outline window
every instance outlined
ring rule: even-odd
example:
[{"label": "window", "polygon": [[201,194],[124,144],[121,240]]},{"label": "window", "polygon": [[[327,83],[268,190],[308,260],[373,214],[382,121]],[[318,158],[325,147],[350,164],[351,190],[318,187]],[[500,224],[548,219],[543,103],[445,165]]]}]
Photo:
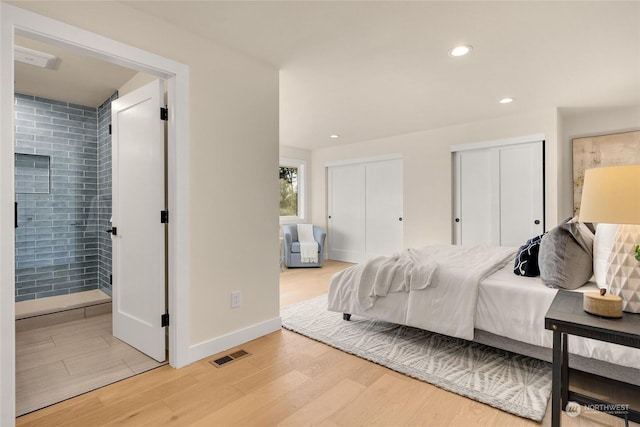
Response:
[{"label": "window", "polygon": [[279,173],[280,195],[280,218],[281,222],[300,222],[305,220],[305,177],[306,161],[302,160],[288,159],[280,159]]}]

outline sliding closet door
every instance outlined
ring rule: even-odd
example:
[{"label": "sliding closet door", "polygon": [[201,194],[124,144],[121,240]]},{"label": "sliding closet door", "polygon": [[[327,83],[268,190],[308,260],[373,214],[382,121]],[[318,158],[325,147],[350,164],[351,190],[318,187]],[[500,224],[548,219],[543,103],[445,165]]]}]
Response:
[{"label": "sliding closet door", "polygon": [[544,192],[543,141],[512,144],[503,144],[475,149],[466,149],[454,153],[454,243],[467,245],[484,244],[500,246],[520,246],[529,238],[544,233]]},{"label": "sliding closet door", "polygon": [[361,164],[333,166],[328,169],[328,238],[329,258],[346,262],[361,262],[365,251],[365,185],[364,166]]},{"label": "sliding closet door", "polygon": [[403,249],[403,236],[402,159],[385,160],[330,166],[328,170],[328,237],[329,259],[359,263],[375,256],[384,255],[388,256]]},{"label": "sliding closet door", "polygon": [[403,198],[402,163],[400,159],[379,161],[365,164],[366,203],[365,207],[366,217],[366,258],[383,255],[388,256],[401,250],[403,243]]},{"label": "sliding closet door", "polygon": [[504,246],[521,246],[528,238],[544,233],[543,222],[544,207],[543,192],[542,142],[503,147],[498,150],[500,167],[500,244]]},{"label": "sliding closet door", "polygon": [[492,158],[490,150],[473,150],[455,153],[455,171],[456,179],[455,202],[454,243],[459,244],[471,245],[478,244],[487,244],[496,240],[495,233],[492,224],[492,219],[496,214],[494,201],[491,195],[492,179]]}]

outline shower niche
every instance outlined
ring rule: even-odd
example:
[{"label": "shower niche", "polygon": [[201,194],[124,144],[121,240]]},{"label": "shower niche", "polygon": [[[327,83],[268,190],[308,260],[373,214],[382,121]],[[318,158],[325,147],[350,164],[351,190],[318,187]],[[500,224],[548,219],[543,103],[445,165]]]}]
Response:
[{"label": "shower niche", "polygon": [[111,119],[110,102],[118,96],[115,94],[97,108],[20,94],[15,94],[15,199],[17,203],[17,227],[15,231],[15,298],[17,302],[98,289],[111,296],[111,243],[109,235],[103,231],[109,227],[111,212],[111,138],[108,131]]}]

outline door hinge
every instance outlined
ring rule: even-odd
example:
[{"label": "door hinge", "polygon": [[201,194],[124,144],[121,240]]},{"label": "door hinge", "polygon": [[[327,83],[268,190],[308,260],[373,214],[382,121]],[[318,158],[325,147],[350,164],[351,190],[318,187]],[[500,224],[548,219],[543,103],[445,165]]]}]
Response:
[{"label": "door hinge", "polygon": [[110,123],[108,126],[108,134],[111,135],[112,133],[112,126]]},{"label": "door hinge", "polygon": [[169,223],[169,214],[168,210],[162,210],[160,215],[161,223],[165,224]]},{"label": "door hinge", "polygon": [[161,327],[165,327],[169,326],[169,315],[170,314],[166,313],[161,316]]},{"label": "door hinge", "polygon": [[168,121],[168,107],[161,107],[160,110],[160,119],[164,121]]},{"label": "door hinge", "polygon": [[113,283],[113,277],[111,273],[109,276],[109,284],[112,285]]}]

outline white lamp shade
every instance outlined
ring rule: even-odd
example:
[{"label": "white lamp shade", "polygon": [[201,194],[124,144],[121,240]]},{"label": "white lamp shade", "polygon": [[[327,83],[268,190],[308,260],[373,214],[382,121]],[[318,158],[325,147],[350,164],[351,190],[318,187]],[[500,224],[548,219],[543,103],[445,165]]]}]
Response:
[{"label": "white lamp shade", "polygon": [[579,216],[581,222],[609,223],[614,224],[640,224],[640,165],[627,165],[623,166],[605,167],[589,169],[585,171],[584,181]]}]

